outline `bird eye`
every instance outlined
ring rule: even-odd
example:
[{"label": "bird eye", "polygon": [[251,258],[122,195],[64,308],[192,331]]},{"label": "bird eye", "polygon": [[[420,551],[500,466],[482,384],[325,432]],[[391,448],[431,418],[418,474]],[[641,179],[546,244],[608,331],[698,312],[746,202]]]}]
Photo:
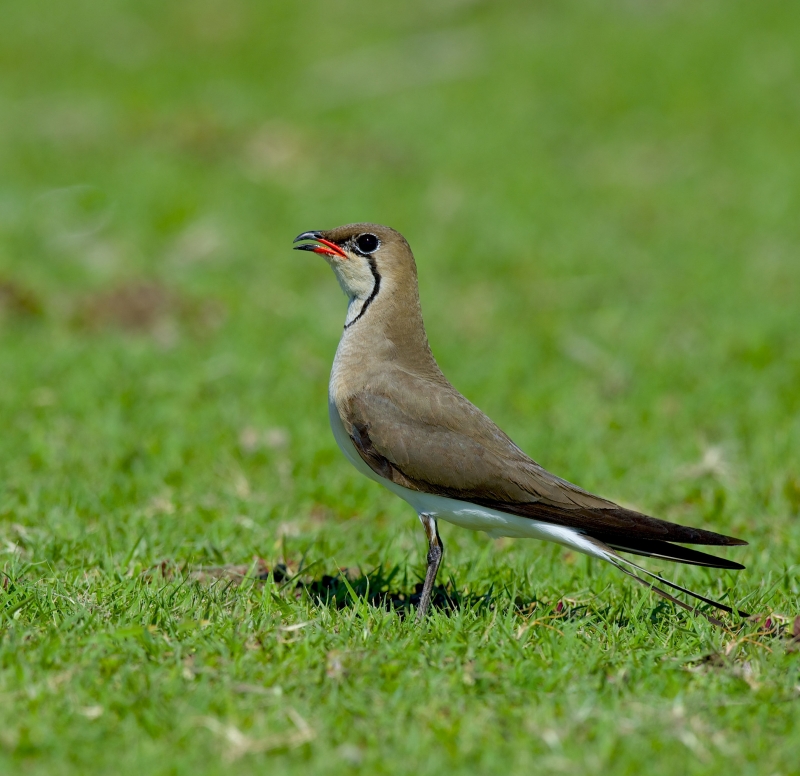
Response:
[{"label": "bird eye", "polygon": [[356,240],[356,244],[360,252],[364,254],[371,254],[379,247],[380,243],[379,239],[373,234],[369,233],[365,233],[358,236]]}]

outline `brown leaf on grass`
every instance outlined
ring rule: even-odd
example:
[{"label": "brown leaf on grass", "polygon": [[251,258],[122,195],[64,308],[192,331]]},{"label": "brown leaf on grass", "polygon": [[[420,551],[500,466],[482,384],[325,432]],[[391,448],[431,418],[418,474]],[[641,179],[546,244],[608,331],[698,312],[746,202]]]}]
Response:
[{"label": "brown leaf on grass", "polygon": [[250,564],[232,564],[216,566],[204,566],[188,569],[171,560],[166,559],[144,570],[141,575],[146,578],[161,578],[169,581],[179,575],[185,574],[188,580],[205,583],[223,579],[238,581],[248,579],[265,581],[272,572],[276,582],[281,582],[287,577],[287,568],[282,564],[278,564],[274,569],[270,569],[263,558],[255,557]]},{"label": "brown leaf on grass", "polygon": [[[189,572],[188,579],[193,581],[208,582],[223,579],[238,581],[249,579],[262,581],[268,579],[271,571],[263,558],[257,557],[249,564],[236,564],[217,566],[200,567]],[[283,572],[276,567],[275,572],[275,581],[280,581],[283,577]]]},{"label": "brown leaf on grass", "polygon": [[40,300],[33,292],[14,281],[6,279],[0,279],[0,322],[4,319],[20,319],[40,317],[43,313],[43,307]]},{"label": "brown leaf on grass", "polygon": [[141,576],[147,580],[152,579],[156,579],[171,580],[181,571],[181,567],[176,562],[166,559],[156,564],[145,569],[141,572]]},{"label": "brown leaf on grass", "polygon": [[758,614],[750,616],[747,621],[759,626],[758,631],[753,634],[753,638],[765,638],[784,639],[788,642],[787,649],[792,652],[800,649],[800,617],[772,612],[768,614]]},{"label": "brown leaf on grass", "polygon": [[74,315],[74,321],[78,326],[95,331],[114,329],[137,333],[146,333],[163,340],[169,344],[178,337],[179,332],[185,331],[192,335],[201,335],[218,328],[224,317],[224,311],[217,301],[194,299],[154,282],[146,281],[134,281],[88,296],[79,303]]}]

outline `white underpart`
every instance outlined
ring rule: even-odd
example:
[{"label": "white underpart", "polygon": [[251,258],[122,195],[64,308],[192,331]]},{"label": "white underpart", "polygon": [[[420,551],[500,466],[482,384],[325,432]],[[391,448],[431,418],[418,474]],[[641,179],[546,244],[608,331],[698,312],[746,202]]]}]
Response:
[{"label": "white underpart", "polygon": [[345,322],[345,326],[349,326],[360,314],[366,301],[366,298],[352,297],[349,300]]},{"label": "white underpart", "polygon": [[578,531],[568,527],[556,525],[502,512],[467,502],[409,489],[388,480],[376,474],[361,458],[344,426],[333,401],[329,399],[329,413],[331,425],[336,442],[346,457],[360,473],[382,485],[406,501],[420,514],[427,514],[464,528],[486,532],[492,537],[531,538],[554,542],[568,547],[584,554],[610,561],[611,556]]}]

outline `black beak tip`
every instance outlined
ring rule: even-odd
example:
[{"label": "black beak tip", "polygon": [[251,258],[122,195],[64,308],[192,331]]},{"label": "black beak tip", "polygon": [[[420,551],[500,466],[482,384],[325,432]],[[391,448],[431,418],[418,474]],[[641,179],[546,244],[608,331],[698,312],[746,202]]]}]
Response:
[{"label": "black beak tip", "polygon": [[[293,241],[294,244],[303,240],[318,240],[321,235],[321,231],[306,231],[297,236]],[[301,246],[300,249],[304,249],[304,246]]]},{"label": "black beak tip", "polygon": [[314,251],[317,246],[312,243],[307,243],[303,244],[294,246],[294,250]]}]

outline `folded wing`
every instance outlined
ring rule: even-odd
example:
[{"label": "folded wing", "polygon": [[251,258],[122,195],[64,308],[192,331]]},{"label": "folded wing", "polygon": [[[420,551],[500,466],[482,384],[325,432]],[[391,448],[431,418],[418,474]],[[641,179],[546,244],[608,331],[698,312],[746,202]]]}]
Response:
[{"label": "folded wing", "polygon": [[402,385],[417,380],[408,374],[394,375],[391,393],[378,384],[347,398],[338,408],[346,429],[363,460],[380,476],[408,488],[473,503],[520,516],[574,528],[619,550],[691,564],[728,568],[744,568],[739,564],[675,545],[668,542],[710,545],[742,545],[742,540],[701,529],[679,525],[628,510],[553,475],[527,456],[485,415],[448,384]]}]

